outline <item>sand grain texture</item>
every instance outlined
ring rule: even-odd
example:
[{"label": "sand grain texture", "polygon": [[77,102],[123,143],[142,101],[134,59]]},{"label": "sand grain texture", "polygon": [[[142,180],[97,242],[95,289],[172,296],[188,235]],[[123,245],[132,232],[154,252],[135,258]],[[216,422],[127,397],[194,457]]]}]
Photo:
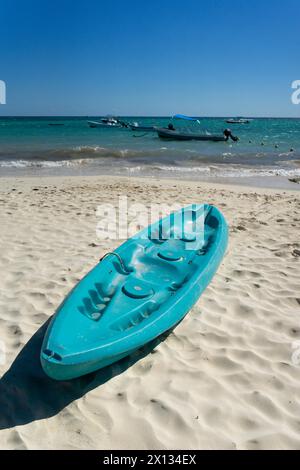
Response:
[{"label": "sand grain texture", "polygon": [[[112,178],[70,178],[44,178],[2,179],[0,194],[0,338],[6,347],[6,362],[0,365],[0,448],[5,449],[174,449],[178,448],[217,449],[300,449],[300,365],[291,359],[300,343],[300,257],[296,254],[300,247],[300,196],[297,192],[261,190],[198,183]],[[167,337],[151,350],[146,348],[103,372],[67,383],[54,382],[44,376],[39,364],[39,350],[47,321],[68,292],[105,252],[116,248],[118,241],[98,241],[95,233],[97,203],[117,203],[119,195],[127,195],[129,202],[137,201],[148,205],[152,202],[189,204],[204,201],[215,204],[223,211],[230,225],[230,242],[228,252],[217,274],[196,305],[181,324]]]}]

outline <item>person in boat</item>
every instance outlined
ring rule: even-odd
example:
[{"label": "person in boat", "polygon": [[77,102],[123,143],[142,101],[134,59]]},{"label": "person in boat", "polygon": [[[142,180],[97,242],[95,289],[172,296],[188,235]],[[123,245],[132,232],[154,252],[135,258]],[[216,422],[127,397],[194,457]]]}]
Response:
[{"label": "person in boat", "polygon": [[168,126],[168,130],[175,131],[176,130],[171,122],[170,124],[169,122]]}]

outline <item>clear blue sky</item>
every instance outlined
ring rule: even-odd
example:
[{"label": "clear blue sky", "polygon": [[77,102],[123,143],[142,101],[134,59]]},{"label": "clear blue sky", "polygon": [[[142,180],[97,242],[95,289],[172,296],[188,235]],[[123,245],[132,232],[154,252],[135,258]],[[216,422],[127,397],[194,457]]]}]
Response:
[{"label": "clear blue sky", "polygon": [[291,104],[291,82],[300,78],[300,0],[148,0],[0,0],[0,79],[5,80],[7,87],[7,105],[0,105],[0,115],[96,115],[110,113],[122,115],[169,115],[175,113],[184,113],[192,115],[211,115],[300,116],[300,107]]}]

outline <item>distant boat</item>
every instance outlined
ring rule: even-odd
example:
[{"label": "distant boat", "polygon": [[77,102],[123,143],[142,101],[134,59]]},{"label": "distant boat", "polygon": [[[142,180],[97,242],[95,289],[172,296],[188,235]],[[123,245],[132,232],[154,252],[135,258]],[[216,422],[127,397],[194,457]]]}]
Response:
[{"label": "distant boat", "polygon": [[219,142],[224,141],[222,142],[228,141],[230,137],[233,141],[237,141],[238,139],[237,137],[233,136],[230,130],[225,130],[223,134],[206,134],[202,133],[202,134],[192,132],[188,132],[173,130],[165,128],[158,128],[157,131],[159,137],[163,139],[182,141],[190,141],[194,140],[199,141],[208,141]]},{"label": "distant boat", "polygon": [[251,120],[250,119],[242,118],[232,118],[227,120],[224,122],[231,124],[246,124],[250,123]]},{"label": "distant boat", "polygon": [[99,121],[88,121],[88,125],[92,128],[98,128],[96,127],[103,128],[114,128],[112,127],[120,128],[122,127],[121,123],[116,119],[112,117],[106,117],[108,118],[103,118]]},{"label": "distant boat", "polygon": [[64,126],[64,123],[48,123],[49,126]]},{"label": "distant boat", "polygon": [[156,127],[154,126],[142,126],[137,123],[131,123],[133,124],[128,124],[129,128],[134,131],[152,132],[156,130]]}]

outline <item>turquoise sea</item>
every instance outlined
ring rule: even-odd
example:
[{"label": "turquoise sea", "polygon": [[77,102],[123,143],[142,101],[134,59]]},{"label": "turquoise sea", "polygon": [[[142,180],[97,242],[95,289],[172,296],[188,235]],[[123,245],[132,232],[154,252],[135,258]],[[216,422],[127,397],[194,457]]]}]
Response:
[{"label": "turquoise sea", "polygon": [[[300,176],[300,119],[255,119],[248,124],[240,125],[230,125],[225,122],[225,118],[207,118],[199,117],[200,124],[177,120],[172,121],[175,127],[199,132],[222,133],[225,128],[229,128],[241,139],[236,143],[230,141],[226,143],[196,142],[176,142],[160,140],[155,132],[146,133],[116,128],[109,129],[89,128],[87,120],[96,120],[100,117],[41,117],[11,118],[0,117],[0,176],[23,175],[85,175],[106,174],[182,178],[199,178],[270,176],[280,175],[287,178]],[[172,120],[166,117],[122,117],[123,121],[137,122],[141,125],[165,126]]]}]

